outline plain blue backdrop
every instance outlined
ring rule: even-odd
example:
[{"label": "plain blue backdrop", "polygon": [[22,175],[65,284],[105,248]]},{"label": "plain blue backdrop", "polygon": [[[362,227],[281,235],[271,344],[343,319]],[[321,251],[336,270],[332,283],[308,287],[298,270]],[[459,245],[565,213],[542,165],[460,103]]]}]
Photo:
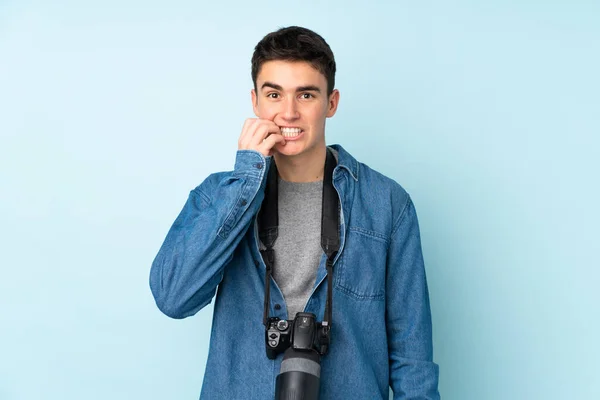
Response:
[{"label": "plain blue backdrop", "polygon": [[322,34],[333,48],[338,65],[337,86],[341,93],[340,111],[327,124],[327,143],[341,143],[360,160],[399,181],[414,198],[420,219],[434,324],[434,355],[441,368],[440,389],[443,399],[460,400],[550,399],[598,399],[600,290],[598,251],[600,145],[600,4],[596,1],[454,1],[395,2],[309,1],[299,2],[17,1],[0,1],[0,400],[198,399],[206,360],[212,307],[182,321],[170,320],[156,309],[147,283],[150,264],[190,190],[212,172],[231,169],[243,120],[252,117],[250,63],[253,48],[263,35],[284,25],[304,25]]}]

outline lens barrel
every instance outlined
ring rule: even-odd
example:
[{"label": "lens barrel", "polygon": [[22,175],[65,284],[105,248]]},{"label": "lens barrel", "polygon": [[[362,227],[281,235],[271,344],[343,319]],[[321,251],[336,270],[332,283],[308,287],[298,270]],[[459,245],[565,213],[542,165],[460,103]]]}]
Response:
[{"label": "lens barrel", "polygon": [[276,379],[275,400],[317,400],[319,397],[320,373],[320,355],[315,351],[298,351],[290,347],[285,351],[279,374]]}]

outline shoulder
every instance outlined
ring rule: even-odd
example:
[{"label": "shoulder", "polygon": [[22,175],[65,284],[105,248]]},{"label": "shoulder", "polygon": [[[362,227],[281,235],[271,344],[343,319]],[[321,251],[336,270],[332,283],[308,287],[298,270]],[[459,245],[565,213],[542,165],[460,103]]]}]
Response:
[{"label": "shoulder", "polygon": [[345,167],[352,178],[354,190],[353,199],[354,197],[353,208],[359,208],[364,217],[385,224],[388,232],[391,233],[391,230],[401,218],[407,208],[411,203],[410,195],[400,183],[391,177],[379,171],[363,162],[357,160],[339,145],[335,145],[333,148],[338,151],[339,163]]},{"label": "shoulder", "polygon": [[359,162],[360,170],[359,185],[367,190],[370,188],[379,192],[389,193],[390,196],[394,196],[398,200],[404,200],[408,198],[409,194],[402,185],[393,178],[375,169],[364,163]]},{"label": "shoulder", "polygon": [[388,211],[391,219],[395,222],[400,218],[411,201],[410,195],[401,184],[394,179],[378,171],[363,163],[359,163],[360,167],[360,175],[357,187],[361,196],[373,197],[373,202]]},{"label": "shoulder", "polygon": [[334,145],[330,147],[336,152],[339,165],[346,169],[355,182],[357,189],[366,194],[371,194],[375,196],[384,196],[392,198],[396,202],[405,203],[409,200],[410,195],[400,183],[391,177],[375,169],[363,162],[360,162],[340,145]]}]

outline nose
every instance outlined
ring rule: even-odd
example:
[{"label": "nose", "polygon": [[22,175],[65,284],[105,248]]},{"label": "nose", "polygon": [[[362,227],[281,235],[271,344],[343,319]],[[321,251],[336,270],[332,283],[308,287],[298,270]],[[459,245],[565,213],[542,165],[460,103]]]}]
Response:
[{"label": "nose", "polygon": [[294,120],[299,118],[298,108],[297,107],[296,100],[294,97],[290,97],[284,102],[283,107],[281,114],[284,119],[287,120]]}]

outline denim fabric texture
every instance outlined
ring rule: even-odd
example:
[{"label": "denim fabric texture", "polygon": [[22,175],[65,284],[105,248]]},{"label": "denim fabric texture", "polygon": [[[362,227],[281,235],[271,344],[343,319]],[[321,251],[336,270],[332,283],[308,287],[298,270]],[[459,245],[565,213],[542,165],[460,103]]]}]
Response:
[{"label": "denim fabric texture", "polygon": [[[387,399],[390,385],[396,400],[438,399],[438,365],[433,362],[431,312],[416,211],[410,197],[399,184],[356,160],[339,145],[332,145],[338,153],[338,164],[334,171],[333,184],[339,195],[341,208],[341,246],[333,268],[333,321],[329,353],[322,358],[320,400],[361,399]],[[158,307],[165,315],[179,319],[192,316],[212,301],[216,293],[208,359],[200,399],[205,400],[262,400],[274,398],[275,381],[280,369],[282,354],[275,360],[268,359],[265,350],[265,329],[262,323],[264,294],[265,266],[259,252],[256,218],[263,199],[267,173],[273,159],[253,150],[239,150],[233,171],[212,174],[193,190],[167,235],[151,267],[150,286]],[[324,254],[318,269],[314,290],[304,309],[322,319],[326,303],[327,283]],[[270,316],[288,319],[284,298],[275,281],[271,280]]]}]

